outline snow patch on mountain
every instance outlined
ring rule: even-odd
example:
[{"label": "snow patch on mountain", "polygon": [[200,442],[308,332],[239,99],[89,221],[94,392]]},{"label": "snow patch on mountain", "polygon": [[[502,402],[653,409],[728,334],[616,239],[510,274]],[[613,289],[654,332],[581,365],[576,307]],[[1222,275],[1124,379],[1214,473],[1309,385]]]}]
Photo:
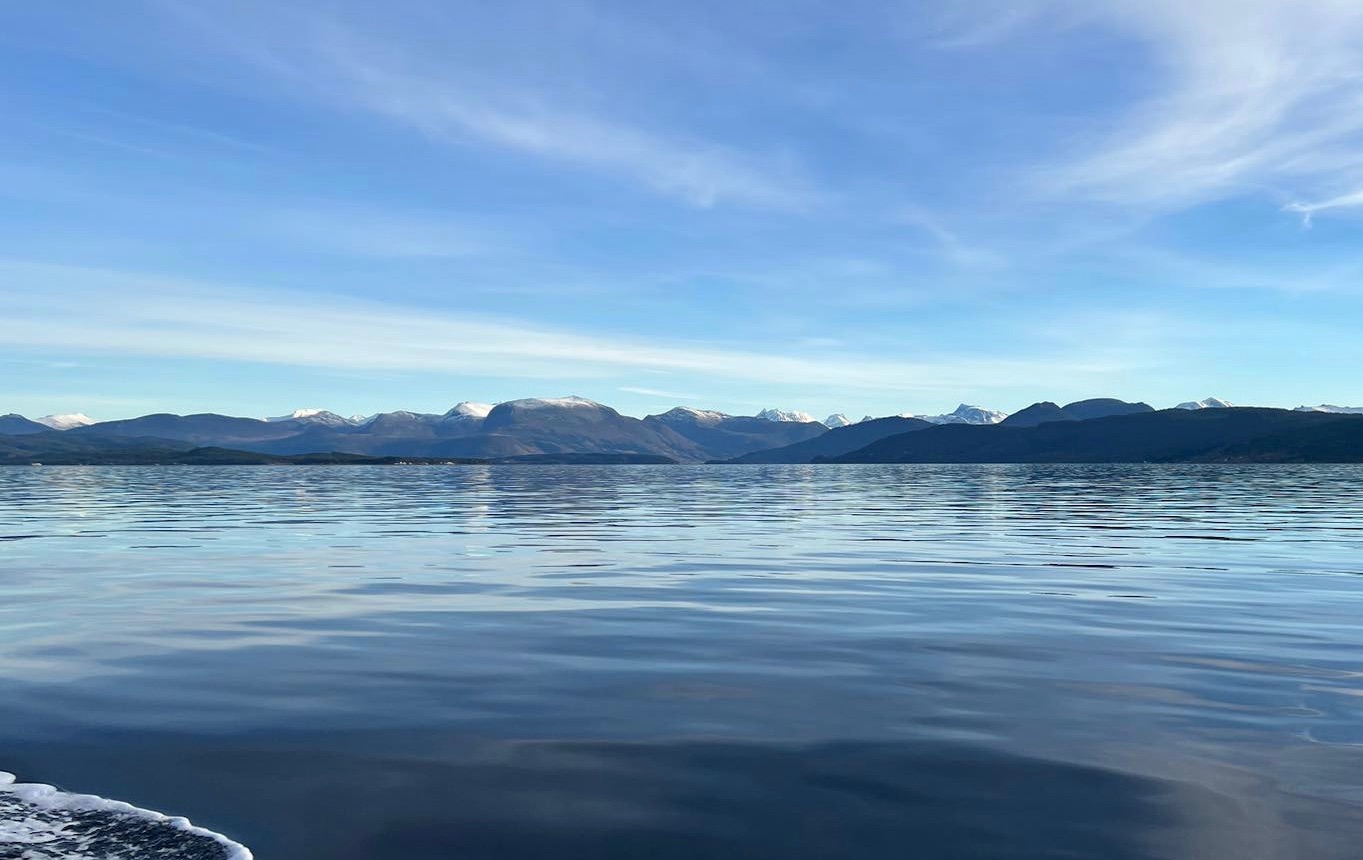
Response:
[{"label": "snow patch on mountain", "polygon": [[349,419],[324,409],[316,408],[301,408],[285,416],[267,417],[266,421],[272,423],[288,421],[294,421],[331,426],[348,426],[356,423],[353,419]]},{"label": "snow patch on mountain", "polygon": [[705,425],[717,425],[732,416],[719,411],[697,409],[692,407],[678,406],[664,413],[652,417],[670,423],[684,422]]},{"label": "snow patch on mountain", "polygon": [[553,408],[591,408],[595,409],[606,408],[601,404],[588,399],[576,396],[555,398],[529,398],[510,401],[503,405],[515,406],[524,409]]},{"label": "snow patch on mountain", "polygon": [[436,414],[420,413],[404,410],[375,414],[364,421],[365,425],[371,425],[381,419],[390,424],[397,421],[424,423],[433,423],[441,421],[445,416]]},{"label": "snow patch on mountain", "polygon": [[914,418],[936,424],[958,424],[987,425],[998,424],[1008,417],[1008,413],[968,404],[960,404],[953,412],[940,415],[925,415],[913,413],[901,413],[898,417],[909,418]]},{"label": "snow patch on mountain", "polygon": [[68,414],[56,414],[39,417],[36,422],[56,430],[67,430],[72,428],[93,425],[95,421],[83,413],[72,413]]},{"label": "snow patch on mountain", "polygon": [[1320,412],[1338,414],[1363,414],[1363,407],[1346,407],[1329,404],[1322,404],[1317,406],[1302,406],[1296,407],[1294,411],[1303,412]]},{"label": "snow patch on mountain", "polygon": [[813,416],[808,413],[794,410],[783,410],[775,408],[768,408],[758,413],[757,418],[775,422],[817,423]]},{"label": "snow patch on mountain", "polygon": [[464,401],[457,404],[446,413],[444,417],[448,418],[471,419],[479,419],[486,418],[493,408],[493,404]]},{"label": "snow patch on mountain", "polygon": [[1210,397],[1199,401],[1191,401],[1178,404],[1175,408],[1187,410],[1196,410],[1218,408],[1231,408],[1235,405],[1228,401],[1213,397]]},{"label": "snow patch on mountain", "polygon": [[834,429],[851,425],[853,422],[845,415],[840,413],[836,413],[828,416],[822,423],[830,429]]}]

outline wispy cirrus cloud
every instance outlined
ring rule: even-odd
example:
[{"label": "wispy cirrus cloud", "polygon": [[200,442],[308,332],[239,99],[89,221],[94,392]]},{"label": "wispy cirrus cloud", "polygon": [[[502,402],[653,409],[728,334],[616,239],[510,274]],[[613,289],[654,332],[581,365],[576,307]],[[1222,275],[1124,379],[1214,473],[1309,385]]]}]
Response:
[{"label": "wispy cirrus cloud", "polygon": [[1164,360],[1146,343],[1118,343],[1109,335],[1096,344],[1073,345],[1021,357],[970,352],[901,359],[837,351],[811,355],[807,350],[761,349],[695,340],[664,340],[575,331],[500,317],[481,317],[435,309],[333,296],[304,295],[191,282],[142,274],[0,260],[0,277],[10,288],[0,293],[0,339],[14,348],[171,359],[184,358],[343,370],[457,374],[539,380],[657,371],[689,374],[691,378],[779,385],[806,385],[885,394],[1012,388],[1042,378],[1088,379],[1094,385]]},{"label": "wispy cirrus cloud", "polygon": [[1342,186],[1357,189],[1363,168],[1363,5],[1347,0],[1205,0],[1193,4],[1178,0],[1116,0],[1092,5],[1083,13],[1094,26],[1111,28],[1134,43],[1153,61],[1154,91],[1065,166],[1048,171],[1040,180],[1052,193],[1084,199],[1161,208],[1177,208],[1253,192],[1280,196],[1329,195]]},{"label": "wispy cirrus cloud", "polygon": [[466,257],[504,249],[506,240],[486,228],[462,221],[448,214],[435,212],[392,211],[346,206],[320,206],[312,208],[285,209],[255,218],[258,228],[304,246],[351,256],[402,259]]},{"label": "wispy cirrus cloud", "polygon": [[1363,189],[1314,202],[1292,202],[1283,207],[1285,211],[1301,215],[1304,226],[1310,227],[1315,213],[1324,211],[1340,209],[1355,209],[1363,207]]},{"label": "wispy cirrus cloud", "polygon": [[1060,159],[1036,167],[1029,176],[1028,188],[1053,202],[1115,204],[1158,211],[1173,211],[1246,194],[1265,195],[1299,215],[1352,205],[1354,192],[1363,186],[1363,6],[1352,0],[1109,0],[1026,0],[1020,3],[975,3],[949,13],[942,45],[967,50],[989,50],[1002,41],[1047,34],[1085,40],[1107,39],[1122,55],[1109,67],[1116,74],[1142,69],[1136,101],[1124,107],[1106,99],[1097,112],[1081,116]]},{"label": "wispy cirrus cloud", "polygon": [[624,392],[653,397],[659,397],[677,400],[697,400],[701,399],[698,395],[648,387],[622,386],[618,390]]},{"label": "wispy cirrus cloud", "polygon": [[657,193],[701,207],[728,204],[787,210],[813,207],[821,197],[785,154],[752,151],[707,138],[705,134],[602,113],[599,97],[582,98],[581,88],[523,79],[514,69],[459,61],[459,50],[432,51],[408,33],[398,40],[365,30],[363,23],[329,12],[271,9],[249,16],[238,10],[220,17],[179,5],[164,8],[228,54],[297,95],[319,100],[336,109],[368,113],[453,145],[484,145],[555,163],[622,177]]},{"label": "wispy cirrus cloud", "polygon": [[899,212],[896,220],[925,234],[932,239],[943,258],[953,265],[962,268],[986,268],[999,265],[1003,259],[994,252],[962,239],[956,231],[948,228],[937,214],[925,207],[914,205],[905,205]]},{"label": "wispy cirrus cloud", "polygon": [[526,93],[505,93],[497,100],[476,96],[457,84],[395,72],[351,54],[337,54],[335,66],[355,84],[352,94],[364,108],[410,125],[440,139],[454,141],[473,139],[531,155],[574,164],[602,172],[622,174],[661,194],[679,197],[694,205],[705,207],[728,202],[786,209],[802,209],[814,203],[815,195],[789,171],[727,146],[684,137],[666,137],[601,117],[566,111],[550,106],[545,95]]}]

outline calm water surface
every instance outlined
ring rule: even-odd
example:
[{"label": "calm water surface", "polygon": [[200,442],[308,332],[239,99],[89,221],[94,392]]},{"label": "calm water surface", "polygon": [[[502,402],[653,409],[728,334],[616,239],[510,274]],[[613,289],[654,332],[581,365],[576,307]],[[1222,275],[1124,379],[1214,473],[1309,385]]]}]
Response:
[{"label": "calm water surface", "polygon": [[958,858],[1359,858],[1363,852],[1363,470],[1356,467],[836,466],[826,467],[0,468],[0,770],[183,815],[250,845],[261,860],[424,860],[438,858]]}]

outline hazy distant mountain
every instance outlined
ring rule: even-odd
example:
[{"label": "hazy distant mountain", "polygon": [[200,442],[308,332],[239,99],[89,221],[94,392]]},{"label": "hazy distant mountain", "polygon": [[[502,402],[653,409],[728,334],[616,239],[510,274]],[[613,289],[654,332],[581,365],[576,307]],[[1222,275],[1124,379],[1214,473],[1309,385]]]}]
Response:
[{"label": "hazy distant mountain", "polygon": [[1296,407],[1295,411],[1308,412],[1320,412],[1336,414],[1363,414],[1363,407],[1345,407],[1327,404],[1323,404],[1318,406],[1302,406]]},{"label": "hazy distant mountain", "polygon": [[768,408],[758,413],[757,418],[773,422],[817,423],[813,416],[806,412]]},{"label": "hazy distant mountain", "polygon": [[1006,426],[941,426],[886,438],[833,460],[837,462],[945,463],[1112,462],[1363,462],[1363,416],[1252,408],[1209,408],[1197,410],[1175,409],[1078,421],[1051,421],[1031,427]]},{"label": "hazy distant mountain", "polygon": [[1120,415],[1137,414],[1156,411],[1152,406],[1143,402],[1128,402],[1113,398],[1093,398],[1067,404],[1062,408],[1064,412],[1078,420],[1086,420]]},{"label": "hazy distant mountain", "polygon": [[731,459],[726,462],[748,464],[771,463],[809,463],[820,457],[835,457],[857,450],[878,440],[899,434],[938,426],[917,418],[889,417],[869,420],[830,430],[816,437],[778,448],[753,452]]},{"label": "hazy distant mountain", "polygon": [[662,425],[691,441],[703,452],[703,460],[725,460],[755,451],[779,447],[819,436],[827,432],[827,428],[816,422],[777,421],[762,417],[734,416],[719,412],[682,407],[678,407],[658,415],[647,416],[644,422]]},{"label": "hazy distant mountain", "polygon": [[737,417],[718,411],[697,409],[692,407],[678,406],[664,413],[647,416],[645,420],[651,419],[661,421],[671,426],[714,426]]},{"label": "hazy distant mountain", "polygon": [[96,423],[93,419],[82,413],[71,413],[67,414],[60,414],[48,415],[35,419],[38,423],[55,430],[64,431],[75,427],[86,426]]},{"label": "hazy distant mountain", "polygon": [[1121,415],[1135,414],[1155,411],[1146,403],[1128,403],[1120,400],[1108,398],[1097,398],[1072,403],[1062,407],[1052,402],[1047,401],[1036,403],[1009,416],[1000,423],[1005,426],[1020,427],[1029,427],[1052,421],[1079,421]]},{"label": "hazy distant mountain", "polygon": [[52,428],[14,413],[4,415],[0,415],[0,434],[11,435],[18,435],[49,432]]},{"label": "hazy distant mountain", "polygon": [[830,415],[822,422],[824,426],[830,429],[834,429],[847,426],[853,423],[846,415],[839,413]]},{"label": "hazy distant mountain", "polygon": [[1197,401],[1191,401],[1178,404],[1175,408],[1185,410],[1219,409],[1222,408],[1233,408],[1235,405],[1227,401],[1214,397],[1210,397],[1203,400]]},{"label": "hazy distant mountain", "polygon": [[373,414],[358,424],[298,424],[300,432],[289,436],[240,446],[249,450],[288,455],[324,451],[331,451],[379,456],[415,457],[450,456],[439,450],[446,438],[474,433],[478,428],[444,424],[446,416],[406,411]]},{"label": "hazy distant mountain", "polygon": [[420,436],[436,436],[434,428],[442,423],[445,416],[400,410],[386,413],[379,413],[369,417],[359,427],[366,433],[373,435],[393,435],[410,434]]},{"label": "hazy distant mountain", "polygon": [[1008,417],[1008,413],[972,405],[960,404],[953,412],[941,415],[921,415],[910,413],[903,413],[898,417],[915,418],[935,424],[958,424],[987,425],[999,423]]},{"label": "hazy distant mountain", "polygon": [[210,413],[182,416],[165,413],[159,413],[132,419],[102,422],[65,431],[67,435],[135,437],[147,437],[191,443],[201,446],[213,445],[225,447],[243,448],[248,444],[298,434],[300,427],[294,422],[269,422],[260,419],[233,417]]}]

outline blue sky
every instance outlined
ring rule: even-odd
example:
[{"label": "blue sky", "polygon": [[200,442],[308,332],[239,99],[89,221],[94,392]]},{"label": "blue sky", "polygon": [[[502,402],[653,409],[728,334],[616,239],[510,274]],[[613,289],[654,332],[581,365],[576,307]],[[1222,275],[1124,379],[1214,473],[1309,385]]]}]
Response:
[{"label": "blue sky", "polygon": [[82,412],[105,419],[158,411],[275,414],[310,405],[350,414],[402,408],[440,412],[456,402],[579,393],[638,416],[683,404],[749,414],[766,405],[855,415],[947,411],[963,400],[1012,411],[1036,400],[1111,395],[1163,405],[1212,395],[1259,405],[1363,404],[1358,337],[1363,308],[1363,11],[1357,0],[981,0],[967,4],[874,2],[234,2],[6,3],[0,14],[6,73],[0,81],[0,412]]}]

